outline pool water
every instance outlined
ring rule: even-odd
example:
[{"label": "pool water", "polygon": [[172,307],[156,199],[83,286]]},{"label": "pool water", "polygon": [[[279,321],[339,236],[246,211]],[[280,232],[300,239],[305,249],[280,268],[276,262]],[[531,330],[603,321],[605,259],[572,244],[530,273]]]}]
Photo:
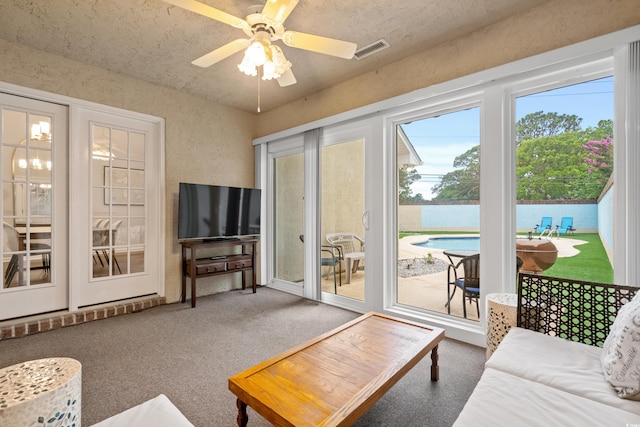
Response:
[{"label": "pool water", "polygon": [[427,248],[432,248],[446,250],[473,250],[480,251],[480,237],[434,237],[424,242],[414,243],[414,245]]}]

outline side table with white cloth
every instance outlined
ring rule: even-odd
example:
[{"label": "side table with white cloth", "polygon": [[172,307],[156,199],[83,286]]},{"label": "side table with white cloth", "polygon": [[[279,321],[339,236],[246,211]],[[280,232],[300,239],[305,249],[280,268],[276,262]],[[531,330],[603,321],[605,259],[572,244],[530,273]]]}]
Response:
[{"label": "side table with white cloth", "polygon": [[517,295],[506,293],[493,293],[487,295],[487,326],[486,337],[487,341],[486,354],[488,360],[503,339],[512,327],[516,326],[517,322]]}]

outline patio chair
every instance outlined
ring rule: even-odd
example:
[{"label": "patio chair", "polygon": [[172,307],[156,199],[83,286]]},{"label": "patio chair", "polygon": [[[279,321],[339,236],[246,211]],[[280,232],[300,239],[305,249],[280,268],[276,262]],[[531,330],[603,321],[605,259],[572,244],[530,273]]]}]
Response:
[{"label": "patio chair", "polygon": [[[479,254],[463,257],[457,264],[449,264],[447,274],[447,288],[448,298],[446,304],[449,315],[450,311],[451,302],[458,288],[462,291],[463,314],[465,318],[467,317],[466,306],[466,299],[471,303],[475,302],[477,310],[478,316],[480,316],[478,303],[480,286],[479,265]],[[463,277],[458,277],[458,267],[463,266]]]},{"label": "patio chair", "polygon": [[365,257],[364,248],[364,240],[357,236],[356,234],[348,232],[342,232],[340,233],[330,233],[325,236],[327,242],[336,248],[339,248],[340,256],[345,263],[346,278],[345,283],[349,285],[351,277],[351,273],[356,273],[361,259],[363,261]]},{"label": "patio chair", "polygon": [[561,223],[558,227],[557,225],[556,227],[559,234],[566,234],[571,233],[572,235],[575,230],[572,225],[573,223],[573,217],[562,217]]},{"label": "patio chair", "polygon": [[[339,249],[329,245],[321,245],[321,266],[331,267],[333,271],[334,291],[337,295],[336,274],[336,264],[338,267],[338,271],[337,276],[340,287],[342,285],[341,274],[340,258]],[[304,235],[299,235],[300,240],[304,243]],[[328,279],[329,272],[327,270],[326,278]]]},{"label": "patio chair", "polygon": [[552,217],[542,217],[541,223],[536,225],[533,230],[537,233],[543,233],[547,230],[551,230],[552,226]]}]

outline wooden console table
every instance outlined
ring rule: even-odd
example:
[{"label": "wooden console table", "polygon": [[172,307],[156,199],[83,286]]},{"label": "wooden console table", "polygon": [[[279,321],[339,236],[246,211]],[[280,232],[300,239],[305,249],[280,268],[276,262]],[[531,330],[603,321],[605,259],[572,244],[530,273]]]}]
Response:
[{"label": "wooden console table", "polygon": [[[186,279],[188,275],[191,279],[191,306],[196,307],[196,282],[197,278],[223,274],[242,273],[242,289],[246,289],[246,273],[250,271],[252,275],[253,294],[256,292],[256,282],[255,259],[257,238],[246,239],[215,240],[207,241],[189,241],[181,242],[182,248],[182,296],[181,300],[184,304],[186,297]],[[198,258],[197,254],[198,250],[213,248],[235,248],[239,246],[243,249],[240,253],[232,253],[221,255]],[[189,257],[186,256],[189,249]]]}]

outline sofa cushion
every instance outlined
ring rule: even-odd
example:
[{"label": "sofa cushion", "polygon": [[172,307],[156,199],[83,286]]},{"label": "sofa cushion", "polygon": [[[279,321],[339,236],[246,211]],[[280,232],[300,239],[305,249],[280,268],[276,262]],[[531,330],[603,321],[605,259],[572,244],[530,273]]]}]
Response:
[{"label": "sofa cushion", "polygon": [[494,369],[487,368],[455,423],[454,427],[484,426],[499,427],[528,426],[619,426],[632,425],[640,422],[640,415],[594,401]]},{"label": "sofa cushion", "polygon": [[133,426],[140,427],[194,427],[178,409],[172,403],[163,393],[156,397],[96,424],[92,427],[129,427]]},{"label": "sofa cushion", "polygon": [[640,400],[640,292],[629,302],[620,308],[609,334],[604,343],[601,358],[603,372],[605,378],[621,398]]},{"label": "sofa cushion", "polygon": [[604,379],[600,358],[601,348],[550,336],[530,330],[519,328],[512,328],[505,337],[497,349],[486,363],[486,367],[498,370],[579,396],[608,405],[617,407],[636,414],[640,414],[640,402],[619,399],[615,392]]}]

